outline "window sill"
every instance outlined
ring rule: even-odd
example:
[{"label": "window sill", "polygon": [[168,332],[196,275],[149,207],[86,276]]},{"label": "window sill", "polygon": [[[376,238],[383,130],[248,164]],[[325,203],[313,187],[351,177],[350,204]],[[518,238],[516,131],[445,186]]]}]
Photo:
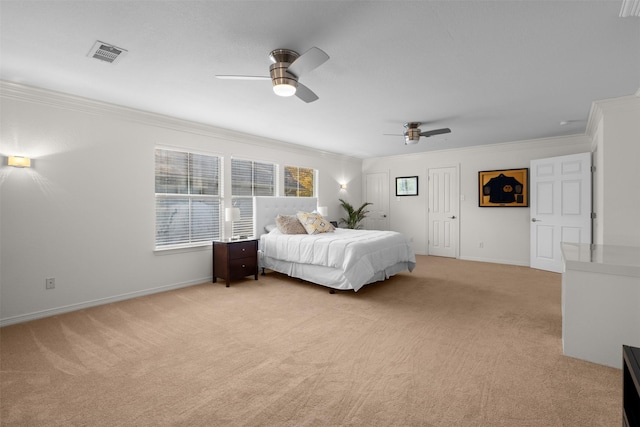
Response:
[{"label": "window sill", "polygon": [[212,242],[201,242],[203,243],[176,246],[158,247],[154,249],[154,255],[169,255],[181,253],[185,253],[206,250],[210,250],[212,246]]}]

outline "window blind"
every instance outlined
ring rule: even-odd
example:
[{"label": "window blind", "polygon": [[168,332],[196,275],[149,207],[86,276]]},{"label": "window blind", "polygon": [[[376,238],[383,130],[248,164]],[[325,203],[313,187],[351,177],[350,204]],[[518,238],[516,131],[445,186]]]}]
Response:
[{"label": "window blind", "polygon": [[276,181],[277,171],[276,164],[231,158],[231,166],[232,206],[240,209],[240,220],[233,223],[233,236],[241,235],[250,236],[253,234],[253,196],[276,196]]},{"label": "window blind", "polygon": [[210,241],[220,237],[221,214],[220,185],[220,159],[214,156],[162,149],[155,149],[156,242],[156,248],[191,245]]}]

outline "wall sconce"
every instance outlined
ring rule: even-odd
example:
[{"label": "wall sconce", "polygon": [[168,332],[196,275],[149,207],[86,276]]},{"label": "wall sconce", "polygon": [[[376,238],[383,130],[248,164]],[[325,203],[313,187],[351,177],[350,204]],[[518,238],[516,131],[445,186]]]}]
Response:
[{"label": "wall sconce", "polygon": [[317,208],[317,212],[323,217],[327,217],[328,215],[328,207],[324,206],[320,206]]},{"label": "wall sconce", "polygon": [[342,190],[346,190],[347,188],[347,184],[340,184],[340,189]]},{"label": "wall sconce", "polygon": [[10,156],[9,155],[7,164],[10,166],[22,168],[30,168],[31,166],[31,159],[27,157],[17,156]]}]

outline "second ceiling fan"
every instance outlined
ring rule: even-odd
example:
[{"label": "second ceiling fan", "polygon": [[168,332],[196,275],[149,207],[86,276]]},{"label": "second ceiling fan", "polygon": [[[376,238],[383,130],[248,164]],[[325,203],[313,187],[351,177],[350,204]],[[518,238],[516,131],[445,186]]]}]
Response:
[{"label": "second ceiling fan", "polygon": [[216,75],[217,78],[222,79],[251,80],[271,80],[273,85],[273,90],[277,95],[285,97],[295,95],[302,100],[307,103],[315,101],[319,99],[317,95],[307,87],[298,81],[300,77],[318,67],[328,60],[329,56],[323,51],[315,46],[300,55],[293,50],[285,49],[278,49],[274,50],[270,53],[269,57],[273,63],[270,67],[270,76],[228,75]]},{"label": "second ceiling fan", "polygon": [[[437,135],[451,133],[451,130],[448,128],[443,128],[422,132],[420,128],[421,122],[409,122],[404,124],[405,130],[403,134],[405,141],[405,145],[410,145],[418,143],[421,137],[429,137]],[[386,134],[389,135],[394,135],[392,134]]]}]

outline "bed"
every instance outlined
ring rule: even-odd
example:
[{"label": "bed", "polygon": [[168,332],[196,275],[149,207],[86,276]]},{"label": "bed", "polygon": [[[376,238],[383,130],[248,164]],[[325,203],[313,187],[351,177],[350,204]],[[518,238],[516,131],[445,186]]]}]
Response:
[{"label": "bed", "polygon": [[317,207],[317,198],[277,197],[254,197],[253,203],[254,213],[253,234],[259,239],[258,264],[262,270],[268,269],[330,288],[332,292],[336,290],[350,290],[357,291],[367,284],[384,280],[403,271],[412,271],[415,266],[415,255],[411,245],[402,234],[390,231],[337,229],[333,232],[310,235],[306,234],[284,234],[274,227],[276,216],[281,215],[296,215],[298,211],[307,212],[315,211]]}]

